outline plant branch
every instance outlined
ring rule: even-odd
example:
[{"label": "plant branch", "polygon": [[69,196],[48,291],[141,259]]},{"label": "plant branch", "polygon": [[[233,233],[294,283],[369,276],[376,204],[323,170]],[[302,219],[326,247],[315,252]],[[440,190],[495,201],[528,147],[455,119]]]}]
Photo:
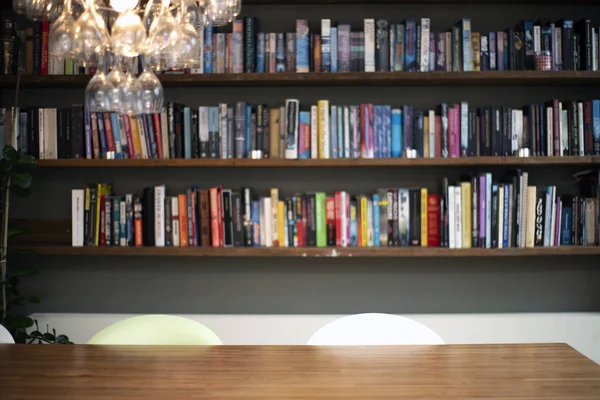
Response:
[{"label": "plant branch", "polygon": [[[8,215],[10,191],[11,176],[9,170],[5,181],[3,190],[4,198],[2,212],[1,230],[2,240],[0,251],[0,280],[4,281],[6,278],[7,267],[8,223]],[[6,285],[2,285],[1,289],[1,293],[2,321],[6,320],[7,306],[6,289]]]}]

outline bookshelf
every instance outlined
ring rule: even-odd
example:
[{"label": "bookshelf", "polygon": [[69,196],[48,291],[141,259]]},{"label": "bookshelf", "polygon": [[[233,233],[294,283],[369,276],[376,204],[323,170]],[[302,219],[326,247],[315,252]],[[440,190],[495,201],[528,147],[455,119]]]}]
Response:
[{"label": "bookshelf", "polygon": [[193,168],[200,167],[208,168],[231,167],[245,168],[249,167],[262,168],[338,168],[383,167],[450,167],[475,166],[600,166],[600,155],[592,156],[535,157],[522,158],[518,157],[492,156],[455,158],[420,158],[412,159],[400,158],[378,159],[310,159],[293,160],[287,159],[114,159],[110,160],[100,159],[72,159],[38,160],[38,168],[144,168],[167,167]]},{"label": "bookshelf", "polygon": [[[369,72],[321,73],[315,72],[300,74],[291,72],[275,73],[208,74],[190,74],[158,75],[164,88],[170,88],[225,87],[290,86],[439,86],[574,86],[600,86],[600,71],[505,71],[457,72],[434,72]],[[55,88],[85,88],[90,78],[88,75],[51,75],[47,76],[25,75],[20,77],[20,87],[24,89]],[[15,88],[17,80],[15,76],[0,75],[0,88]]]}]

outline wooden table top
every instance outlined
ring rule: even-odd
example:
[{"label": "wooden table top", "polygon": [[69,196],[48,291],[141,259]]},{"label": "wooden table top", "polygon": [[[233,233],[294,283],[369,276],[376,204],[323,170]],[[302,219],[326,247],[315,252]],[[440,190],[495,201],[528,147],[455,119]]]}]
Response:
[{"label": "wooden table top", "polygon": [[500,345],[380,346],[363,347],[353,346],[322,347],[304,346],[126,346],[56,345],[0,345],[0,399],[115,399],[134,398],[171,400],[180,398],[280,400],[289,399],[356,399],[367,400],[390,399],[578,399],[600,399],[600,366],[565,344],[508,344]]}]

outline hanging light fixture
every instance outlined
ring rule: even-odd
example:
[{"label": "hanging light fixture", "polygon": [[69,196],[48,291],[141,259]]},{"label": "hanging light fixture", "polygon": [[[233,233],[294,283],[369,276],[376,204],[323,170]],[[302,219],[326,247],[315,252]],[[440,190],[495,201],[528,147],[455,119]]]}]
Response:
[{"label": "hanging light fixture", "polygon": [[[127,113],[159,112],[164,103],[163,89],[153,70],[188,68],[198,62],[201,47],[196,30],[208,26],[223,26],[233,21],[241,9],[241,0],[140,0],[111,0],[13,0],[13,7],[16,12],[36,21],[47,20],[51,21],[48,43],[50,56],[63,60],[71,59],[84,66],[95,67],[97,71],[86,87],[86,104],[90,112],[104,112],[113,111]],[[142,72],[138,78],[133,77],[132,66],[137,62],[140,57]],[[107,56],[113,61],[107,63]]]}]

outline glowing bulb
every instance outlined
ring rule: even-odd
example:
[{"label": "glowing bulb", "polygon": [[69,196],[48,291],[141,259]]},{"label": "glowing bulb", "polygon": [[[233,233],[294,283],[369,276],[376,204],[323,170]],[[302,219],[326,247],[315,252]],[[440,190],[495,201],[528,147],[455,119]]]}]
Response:
[{"label": "glowing bulb", "polygon": [[137,6],[138,2],[138,0],[111,0],[111,5],[114,10],[118,12],[122,12],[128,9],[133,9]]}]

